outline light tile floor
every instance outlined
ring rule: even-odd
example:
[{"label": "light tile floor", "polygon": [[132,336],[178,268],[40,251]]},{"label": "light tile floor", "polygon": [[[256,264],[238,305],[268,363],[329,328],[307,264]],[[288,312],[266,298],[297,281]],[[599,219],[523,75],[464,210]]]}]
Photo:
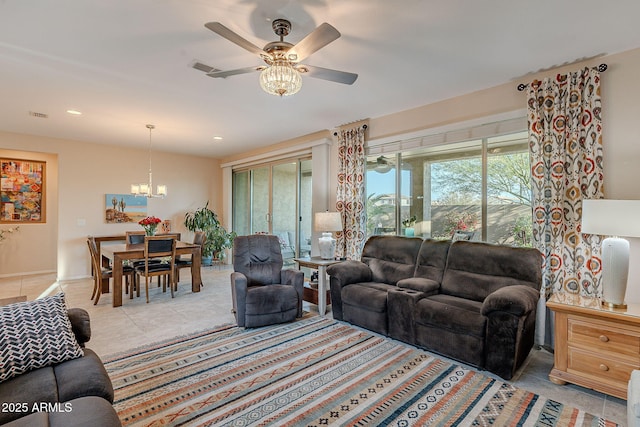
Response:
[{"label": "light tile floor", "polygon": [[[150,303],[146,304],[144,296],[131,300],[123,294],[123,306],[115,308],[111,306],[111,294],[104,294],[95,307],[90,299],[92,287],[92,279],[55,283],[55,274],[49,274],[0,279],[0,298],[26,295],[28,300],[32,300],[45,293],[61,290],[65,291],[68,307],[84,307],[91,315],[92,337],[88,345],[102,357],[173,337],[229,323],[236,323],[231,311],[230,269],[218,266],[202,268],[203,287],[200,293],[192,293],[190,287],[190,276],[187,270],[182,270],[178,293],[174,299],[155,285],[151,288]],[[553,365],[553,355],[545,350],[533,350],[529,357],[512,382],[517,386],[569,405],[581,408],[593,414],[603,416],[626,427],[626,401],[573,385],[559,386],[551,383],[547,376]],[[317,313],[317,306],[305,303],[305,310]]]}]

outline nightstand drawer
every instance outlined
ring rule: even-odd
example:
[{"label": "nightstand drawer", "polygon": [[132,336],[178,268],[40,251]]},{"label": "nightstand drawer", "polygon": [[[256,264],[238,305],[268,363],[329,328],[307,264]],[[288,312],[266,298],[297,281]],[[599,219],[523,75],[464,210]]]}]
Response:
[{"label": "nightstand drawer", "polygon": [[638,361],[640,352],[640,336],[630,331],[609,326],[603,323],[587,322],[578,319],[568,318],[568,344],[571,346],[577,346],[596,351],[605,351],[614,353],[621,356],[627,356],[633,359],[632,361]]},{"label": "nightstand drawer", "polygon": [[581,374],[606,380],[618,382],[626,387],[631,375],[632,370],[640,368],[639,363],[630,363],[625,360],[603,357],[595,353],[570,347],[568,350],[568,364],[567,369],[569,372],[574,371]]}]

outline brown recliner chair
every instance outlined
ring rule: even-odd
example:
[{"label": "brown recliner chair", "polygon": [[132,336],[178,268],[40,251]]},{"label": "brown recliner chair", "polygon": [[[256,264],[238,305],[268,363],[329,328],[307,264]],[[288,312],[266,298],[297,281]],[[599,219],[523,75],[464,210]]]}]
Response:
[{"label": "brown recliner chair", "polygon": [[231,275],[231,280],[233,308],[238,326],[243,327],[256,327],[292,321],[302,316],[302,303],[304,275],[302,271],[291,269],[282,270],[283,262],[279,241],[276,236],[270,235],[257,234],[246,236],[237,236],[233,243],[233,261],[234,271]]}]

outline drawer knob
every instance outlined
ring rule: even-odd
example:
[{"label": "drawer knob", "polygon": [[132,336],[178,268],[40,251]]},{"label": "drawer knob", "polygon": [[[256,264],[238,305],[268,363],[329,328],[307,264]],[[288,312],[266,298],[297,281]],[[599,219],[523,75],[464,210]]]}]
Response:
[{"label": "drawer knob", "polygon": [[609,340],[609,338],[605,335],[601,335],[599,338],[601,342],[608,342]]},{"label": "drawer knob", "polygon": [[600,364],[599,369],[600,367],[600,370],[604,371],[608,371],[609,369],[609,367],[608,366],[604,364]]}]

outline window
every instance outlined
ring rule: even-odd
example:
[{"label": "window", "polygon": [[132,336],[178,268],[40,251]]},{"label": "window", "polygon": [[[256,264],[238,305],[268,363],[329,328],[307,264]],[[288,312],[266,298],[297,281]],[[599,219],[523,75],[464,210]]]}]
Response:
[{"label": "window", "polygon": [[233,230],[239,235],[262,233],[275,234],[279,239],[284,263],[288,266],[294,264],[294,258],[298,256],[308,256],[311,249],[311,159],[299,158],[281,161],[245,169],[234,170],[232,175],[233,195]]},{"label": "window", "polygon": [[367,191],[367,231],[369,235],[380,234],[394,234],[442,239],[450,239],[456,231],[460,231],[456,236],[495,243],[529,246],[531,242],[531,193],[529,183],[529,158],[526,132],[519,132],[497,137],[488,137],[455,143],[424,147],[392,154],[373,154],[368,156],[366,181]]}]

